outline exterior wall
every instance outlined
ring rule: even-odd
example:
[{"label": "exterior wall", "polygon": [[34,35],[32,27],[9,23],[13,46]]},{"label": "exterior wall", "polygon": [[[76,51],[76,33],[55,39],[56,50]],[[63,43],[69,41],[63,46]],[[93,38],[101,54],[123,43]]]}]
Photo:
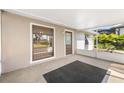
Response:
[{"label": "exterior wall", "polygon": [[[14,70],[26,67],[33,65],[34,64],[30,64],[30,23],[35,23],[39,24],[44,25],[55,27],[55,36],[56,54],[56,58],[59,58],[64,57],[64,29],[69,29],[69,28],[48,23],[37,20],[32,19],[28,18],[13,14],[6,12],[5,11],[2,15],[2,33],[2,73],[11,72],[9,71],[14,71]],[[75,31],[74,30],[74,29],[70,29],[71,30]]]},{"label": "exterior wall", "polygon": [[96,51],[91,50],[93,51],[91,51],[87,50],[77,49],[77,54],[87,56],[94,57],[98,57],[96,55]]},{"label": "exterior wall", "polygon": [[106,60],[115,62],[122,63],[124,64],[124,55],[122,54],[113,53],[105,52],[97,52],[97,58],[103,59]]}]

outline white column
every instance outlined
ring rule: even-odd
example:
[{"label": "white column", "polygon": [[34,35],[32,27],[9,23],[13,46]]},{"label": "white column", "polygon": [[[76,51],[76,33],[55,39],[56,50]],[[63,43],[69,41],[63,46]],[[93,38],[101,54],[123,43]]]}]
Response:
[{"label": "white column", "polygon": [[0,77],[1,75],[1,68],[2,70],[1,65],[1,34],[2,26],[1,28],[2,24],[2,18],[1,20],[2,16],[1,18],[2,14],[0,9]]}]

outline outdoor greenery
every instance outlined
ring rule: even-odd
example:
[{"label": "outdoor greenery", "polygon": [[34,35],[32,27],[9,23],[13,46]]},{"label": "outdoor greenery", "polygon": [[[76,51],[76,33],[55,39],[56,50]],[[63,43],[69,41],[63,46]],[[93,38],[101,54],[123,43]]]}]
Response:
[{"label": "outdoor greenery", "polygon": [[98,39],[98,48],[101,49],[105,49],[109,51],[110,50],[124,50],[124,34],[120,35],[115,34],[111,33],[113,34],[108,34],[108,35],[104,33],[102,34],[96,35],[94,39],[95,44],[96,46],[96,42]]},{"label": "outdoor greenery", "polygon": [[46,39],[42,39],[41,37],[43,36],[40,34],[33,34],[33,48],[45,48],[51,45],[49,41]]}]

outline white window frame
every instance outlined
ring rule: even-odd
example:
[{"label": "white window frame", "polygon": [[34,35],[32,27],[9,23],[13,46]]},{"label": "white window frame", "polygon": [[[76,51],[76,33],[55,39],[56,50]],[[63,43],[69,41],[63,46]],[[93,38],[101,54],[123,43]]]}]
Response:
[{"label": "white window frame", "polygon": [[[30,23],[30,64],[40,63],[48,61],[56,58],[56,48],[55,45],[56,47],[55,42],[55,36],[56,38],[55,33],[55,27],[45,25],[34,23]],[[53,29],[54,37],[54,49],[53,53],[54,51],[54,56],[47,58],[42,59],[34,61],[32,59],[32,53],[33,55],[32,50],[33,50],[32,43],[33,41],[32,36],[33,32],[32,31],[32,26],[34,25],[44,27]]]},{"label": "white window frame", "polygon": [[72,32],[72,54],[68,54],[70,55],[74,55],[74,31],[68,29],[64,29],[64,56],[69,56],[67,55],[66,54],[66,50],[65,37],[65,32],[67,31],[68,32]]},{"label": "white window frame", "polygon": [[0,75],[1,77],[2,69],[2,64],[1,60],[2,62],[1,55],[2,55],[1,51],[1,47],[2,43],[1,45],[2,40],[1,42],[2,36],[2,11],[0,9]]}]

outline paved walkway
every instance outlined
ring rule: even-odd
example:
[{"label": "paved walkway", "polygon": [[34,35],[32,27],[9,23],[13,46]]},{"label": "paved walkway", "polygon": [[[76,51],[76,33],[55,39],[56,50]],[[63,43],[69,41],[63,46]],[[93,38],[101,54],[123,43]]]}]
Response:
[{"label": "paved walkway", "polygon": [[0,78],[0,82],[13,83],[45,83],[46,81],[43,76],[43,74],[58,68],[70,63],[76,60],[78,60],[86,63],[89,64],[105,69],[107,69],[109,73],[106,75],[103,81],[104,82],[116,82],[121,83],[123,82],[124,84],[124,65],[120,64],[119,64],[112,62],[107,61],[93,58],[84,56],[76,55],[71,55],[63,58],[50,61],[46,62],[36,65],[26,68],[18,70],[3,74]]}]

